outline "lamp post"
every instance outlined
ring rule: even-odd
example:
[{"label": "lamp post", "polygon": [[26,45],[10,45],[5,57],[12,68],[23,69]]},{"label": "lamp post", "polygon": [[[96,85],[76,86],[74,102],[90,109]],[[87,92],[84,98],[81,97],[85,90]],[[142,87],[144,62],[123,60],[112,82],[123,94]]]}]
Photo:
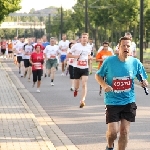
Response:
[{"label": "lamp post", "polygon": [[140,60],[142,64],[143,62],[143,9],[144,9],[143,5],[144,1],[143,3],[144,0],[140,0]]}]

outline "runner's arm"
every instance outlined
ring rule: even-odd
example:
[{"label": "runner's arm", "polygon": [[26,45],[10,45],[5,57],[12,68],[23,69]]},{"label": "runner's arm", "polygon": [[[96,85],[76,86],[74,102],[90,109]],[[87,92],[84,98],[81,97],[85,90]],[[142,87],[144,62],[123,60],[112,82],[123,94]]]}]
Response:
[{"label": "runner's arm", "polygon": [[67,58],[79,58],[81,56],[79,55],[73,55],[73,54],[69,52],[67,55]]},{"label": "runner's arm", "polygon": [[108,92],[113,91],[113,88],[107,84],[106,83],[103,78],[104,77],[102,77],[97,74],[95,74],[95,78],[96,80],[99,84],[100,85],[101,85],[105,92]]}]

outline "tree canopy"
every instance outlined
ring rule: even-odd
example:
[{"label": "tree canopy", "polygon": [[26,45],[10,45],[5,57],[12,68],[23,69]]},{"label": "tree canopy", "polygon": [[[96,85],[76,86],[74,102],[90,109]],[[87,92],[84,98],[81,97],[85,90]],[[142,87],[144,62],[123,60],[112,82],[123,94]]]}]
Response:
[{"label": "tree canopy", "polygon": [[16,11],[21,9],[21,8],[20,4],[21,0],[0,0],[0,11],[1,9],[0,14],[0,22],[4,20],[3,19],[6,17],[4,16],[8,16],[8,14]]},{"label": "tree canopy", "polygon": [[[112,42],[112,46],[117,44],[119,38],[124,35],[124,33],[128,31],[132,33],[134,41],[138,43],[139,39],[139,25],[140,20],[139,16],[140,12],[140,1],[138,0],[100,0],[88,0],[88,30],[90,37],[94,39],[97,45],[98,45],[105,40]],[[75,37],[80,35],[81,33],[85,31],[85,0],[77,0],[77,2],[73,8],[74,9],[67,10],[63,9],[63,20],[62,31],[67,34],[69,39],[77,38]],[[61,23],[61,12],[60,8],[54,8],[48,7],[50,8],[46,8],[48,14],[55,10],[55,15],[51,15],[50,22],[48,17],[19,17],[19,21],[36,22],[44,22],[46,25],[46,31],[48,36],[50,31],[50,36],[54,36],[60,39]],[[144,38],[146,41],[150,41],[150,5],[149,0],[144,0]],[[43,31],[34,29],[19,29],[19,36],[34,36],[41,37],[44,33]],[[39,14],[45,13],[45,10],[36,12],[34,9],[31,9],[30,13],[41,13]],[[8,17],[4,20],[10,20],[14,21],[17,19],[14,17]],[[11,29],[10,35],[15,33],[15,29]],[[0,0],[4,2],[6,0]],[[12,1],[18,1],[14,0]]]}]

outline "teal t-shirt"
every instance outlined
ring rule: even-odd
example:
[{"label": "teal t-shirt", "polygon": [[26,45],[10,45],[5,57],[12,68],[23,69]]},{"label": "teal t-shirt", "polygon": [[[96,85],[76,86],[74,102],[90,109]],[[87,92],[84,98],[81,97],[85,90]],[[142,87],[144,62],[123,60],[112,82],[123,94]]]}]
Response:
[{"label": "teal t-shirt", "polygon": [[110,56],[104,61],[101,67],[97,72],[96,74],[97,74],[102,77],[105,77],[105,82],[113,88],[113,91],[109,92],[105,92],[104,101],[106,106],[107,105],[125,105],[129,103],[135,102],[134,81],[135,77],[137,77],[140,81],[139,74],[141,74],[143,79],[147,79],[147,75],[145,70],[142,64],[138,59],[131,56],[124,62],[120,61],[121,60],[117,57],[119,56]]}]

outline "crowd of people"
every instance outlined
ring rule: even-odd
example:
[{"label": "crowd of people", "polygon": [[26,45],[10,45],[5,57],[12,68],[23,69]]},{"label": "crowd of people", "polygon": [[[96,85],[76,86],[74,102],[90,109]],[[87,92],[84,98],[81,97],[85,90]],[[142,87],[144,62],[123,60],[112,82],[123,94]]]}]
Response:
[{"label": "crowd of people", "polygon": [[66,34],[62,34],[62,40],[56,43],[56,37],[51,37],[48,42],[46,36],[44,36],[40,39],[35,40],[35,38],[28,38],[26,42],[24,38],[17,39],[17,36],[12,40],[7,41],[3,38],[0,45],[2,57],[6,55],[6,58],[14,59],[14,63],[18,65],[18,71],[21,77],[27,77],[29,82],[33,74],[33,88],[37,82],[37,92],[40,93],[41,77],[47,77],[47,76],[51,78],[51,86],[54,86],[55,71],[58,69],[58,65],[61,64],[61,77],[69,73],[71,82],[71,86],[70,90],[73,91],[73,96],[76,97],[78,93],[80,85],[82,91],[79,108],[83,108],[85,105],[85,101],[87,93],[87,87],[88,77],[92,72],[92,68],[93,56],[95,56],[96,62],[99,63],[95,77],[96,80],[100,86],[99,96],[101,94],[103,89],[105,94],[104,97],[104,102],[106,106],[106,124],[108,124],[108,129],[106,133],[107,141],[107,145],[106,150],[114,150],[114,141],[117,137],[117,133],[120,132],[118,144],[118,150],[125,150],[127,145],[130,122],[135,122],[136,111],[137,107],[135,101],[134,82],[135,76],[140,81],[142,87],[147,87],[148,83],[146,79],[147,79],[147,75],[145,70],[142,64],[136,57],[136,44],[132,40],[132,35],[128,32],[120,39],[114,51],[110,46],[108,41],[104,41],[101,47],[96,51],[94,47],[93,41],[89,37],[88,33],[82,33],[80,39],[68,41]]}]

